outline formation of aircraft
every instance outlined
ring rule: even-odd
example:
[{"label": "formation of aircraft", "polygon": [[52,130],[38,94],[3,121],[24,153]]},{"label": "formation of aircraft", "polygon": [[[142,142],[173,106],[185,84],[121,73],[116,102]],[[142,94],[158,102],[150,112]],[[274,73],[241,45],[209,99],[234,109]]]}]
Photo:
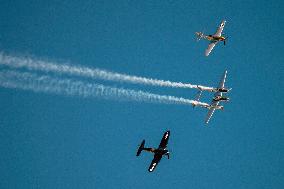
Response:
[{"label": "formation of aircraft", "polygon": [[170,131],[166,131],[163,136],[161,140],[160,144],[158,148],[145,148],[144,146],[145,144],[145,140],[143,140],[138,149],[137,152],[136,156],[139,156],[143,150],[149,152],[153,153],[154,155],[154,157],[148,169],[149,172],[155,171],[154,170],[162,158],[163,156],[167,156],[168,160],[169,158],[169,151],[166,149],[167,147],[168,142],[170,134]]},{"label": "formation of aircraft", "polygon": [[[217,110],[224,110],[224,105],[218,105],[222,102],[228,102],[230,99],[222,94],[227,93],[232,89],[225,87],[225,83],[227,74],[227,70],[225,70],[224,74],[223,74],[218,86],[215,88],[211,87],[207,87],[199,85],[198,84],[196,88],[199,90],[195,99],[191,103],[193,107],[198,106],[208,109],[208,112],[205,121],[206,124],[208,124],[216,109]],[[167,146],[170,134],[170,131],[166,131],[163,136],[161,140],[160,144],[158,148],[147,148],[143,145],[145,145],[145,140],[143,140],[138,149],[136,156],[140,155],[142,151],[150,152],[154,154],[154,157],[148,169],[149,172],[153,172],[157,165],[159,163],[163,156],[167,156],[169,160],[169,151],[167,150]],[[209,45],[205,52],[205,55],[208,56],[218,42],[223,41],[226,45],[226,37],[222,36],[222,32],[224,28],[226,21],[222,21],[214,35],[205,35],[201,32],[196,32],[198,40],[202,39],[202,38],[210,41]],[[214,92],[214,95],[210,104],[206,103],[200,101],[201,96],[203,91]]]},{"label": "formation of aircraft", "polygon": [[[204,123],[208,124],[216,109],[217,110],[224,110],[224,106],[218,104],[221,102],[227,102],[230,100],[229,97],[224,96],[223,94],[229,92],[231,89],[225,87],[225,83],[227,74],[227,70],[225,70],[223,75],[222,76],[218,86],[215,88],[204,87],[202,86],[196,87],[200,90],[199,91],[195,100],[191,102],[193,107],[198,106],[205,108],[209,110]],[[163,136],[161,140],[160,144],[158,148],[147,148],[143,145],[145,145],[145,140],[143,140],[139,147],[137,151],[136,156],[140,155],[142,151],[145,151],[150,152],[154,154],[154,157],[148,169],[149,172],[153,172],[157,165],[159,163],[163,156],[167,156],[169,160],[169,151],[167,150],[167,146],[170,134],[170,131],[166,131]],[[204,91],[215,92],[211,102],[211,104],[200,102],[202,91]]]},{"label": "formation of aircraft", "polygon": [[210,41],[209,45],[205,52],[205,56],[209,56],[210,53],[218,42],[221,41],[223,41],[224,45],[226,44],[226,40],[227,38],[223,36],[222,37],[222,32],[226,22],[224,19],[224,22],[223,20],[217,29],[216,33],[213,35],[206,35],[202,32],[196,32],[198,42],[201,39],[205,39]]}]

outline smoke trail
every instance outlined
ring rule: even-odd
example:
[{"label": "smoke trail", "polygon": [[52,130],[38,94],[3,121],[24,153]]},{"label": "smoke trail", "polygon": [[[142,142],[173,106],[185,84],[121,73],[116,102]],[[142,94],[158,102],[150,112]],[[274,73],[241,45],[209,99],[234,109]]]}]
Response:
[{"label": "smoke trail", "polygon": [[75,96],[93,98],[91,97],[99,98],[117,100],[134,101],[152,103],[174,104],[178,104],[189,105],[197,102],[195,101],[171,96],[161,95],[154,94],[146,92],[118,88],[101,85],[68,79],[64,79],[47,76],[39,76],[36,74],[26,72],[8,71],[0,71],[0,86],[7,88],[12,88],[32,91],[37,92],[53,93],[54,94]]},{"label": "smoke trail", "polygon": [[155,86],[169,87],[182,88],[193,88],[197,89],[201,87],[206,90],[212,91],[212,87],[199,86],[190,84],[188,83],[174,82],[161,80],[142,77],[133,76],[111,72],[99,69],[91,68],[80,66],[74,66],[66,64],[59,64],[30,58],[26,57],[18,57],[6,55],[4,53],[0,53],[0,65],[8,66],[14,68],[24,68],[33,71],[53,72],[61,74],[66,74],[76,76],[86,77],[94,79],[98,79],[110,81],[115,81],[131,83],[136,84],[141,84]]}]

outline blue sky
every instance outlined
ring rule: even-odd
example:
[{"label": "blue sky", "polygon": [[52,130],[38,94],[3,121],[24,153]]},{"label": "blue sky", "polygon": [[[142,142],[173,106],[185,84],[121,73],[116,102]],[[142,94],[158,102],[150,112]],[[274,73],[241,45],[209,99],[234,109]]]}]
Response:
[{"label": "blue sky", "polygon": [[[249,1],[166,1],[162,3],[147,1],[140,2],[124,1],[86,1],[79,3],[75,1],[28,1],[2,1],[0,9],[0,46],[1,52],[17,56],[24,56],[97,68],[133,75],[212,86],[216,86],[224,70],[228,69],[227,86],[234,88],[229,94],[231,101],[225,105],[225,112],[216,112],[208,127],[204,125],[206,110],[199,108],[193,109],[189,106],[143,103],[131,101],[125,102],[95,98],[68,97],[63,95],[37,93],[15,89],[0,88],[0,139],[0,171],[1,177],[0,188],[187,188],[283,188],[284,173],[283,116],[283,62],[282,49],[284,30],[283,1]],[[143,153],[138,159],[135,155],[137,146],[144,138],[150,147],[157,146],[164,131],[171,130],[169,145],[171,160],[163,159],[153,173],[148,173],[147,169],[152,159],[152,154]],[[208,43],[204,41],[196,42],[194,32],[203,31],[208,34],[214,33],[222,18],[227,20],[224,32],[229,37],[226,46],[218,44],[208,58],[203,55]],[[194,89],[178,89],[143,86],[112,82],[94,81],[108,85],[191,99],[197,94]],[[212,94],[207,93],[202,97],[203,101],[209,102]],[[8,69],[1,65],[0,70]]]}]

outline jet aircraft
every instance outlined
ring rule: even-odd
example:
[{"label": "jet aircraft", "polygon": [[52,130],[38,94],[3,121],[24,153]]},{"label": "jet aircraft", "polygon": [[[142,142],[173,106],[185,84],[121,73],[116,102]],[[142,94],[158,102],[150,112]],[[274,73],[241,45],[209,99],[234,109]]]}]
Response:
[{"label": "jet aircraft", "polygon": [[153,172],[157,165],[160,161],[163,156],[167,156],[168,160],[169,158],[169,151],[166,149],[167,147],[168,142],[170,134],[170,131],[166,131],[163,136],[161,140],[160,144],[158,148],[145,148],[144,146],[145,144],[145,140],[143,140],[138,149],[137,152],[136,156],[139,156],[141,154],[142,150],[149,152],[154,153],[154,158],[151,163],[148,169],[149,172]]},{"label": "jet aircraft", "polygon": [[215,46],[219,41],[223,41],[225,46],[227,37],[225,37],[221,35],[226,22],[225,20],[223,21],[222,21],[217,30],[215,34],[213,35],[206,35],[202,33],[204,32],[196,32],[197,38],[198,41],[203,38],[204,39],[209,40],[210,42],[208,47],[205,52],[205,55],[208,56]]}]

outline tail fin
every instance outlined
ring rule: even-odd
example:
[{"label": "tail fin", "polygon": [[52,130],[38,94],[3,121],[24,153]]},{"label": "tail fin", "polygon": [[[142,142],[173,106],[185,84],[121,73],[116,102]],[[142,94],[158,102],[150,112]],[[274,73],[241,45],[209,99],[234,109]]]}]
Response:
[{"label": "tail fin", "polygon": [[224,45],[226,45],[226,41],[228,38],[227,36],[224,40]]},{"label": "tail fin", "polygon": [[198,42],[201,38],[205,37],[204,36],[203,32],[198,32],[194,33],[197,35],[197,40]]},{"label": "tail fin", "polygon": [[137,151],[136,157],[137,156],[139,156],[144,148],[145,142],[145,140],[143,140],[140,145]]},{"label": "tail fin", "polygon": [[[199,102],[202,94],[202,90],[198,91],[198,92],[196,96],[195,100]],[[193,108],[197,105],[193,104],[192,104]]]}]

